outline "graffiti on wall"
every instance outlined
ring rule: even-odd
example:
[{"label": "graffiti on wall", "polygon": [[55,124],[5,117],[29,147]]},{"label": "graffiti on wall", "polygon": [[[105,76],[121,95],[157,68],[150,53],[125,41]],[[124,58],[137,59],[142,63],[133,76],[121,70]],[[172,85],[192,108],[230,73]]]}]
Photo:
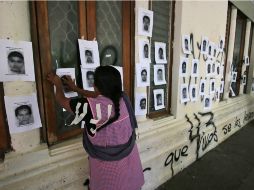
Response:
[{"label": "graffiti on wall", "polygon": [[[212,112],[208,112],[202,113],[203,112],[198,112],[198,115],[194,113],[194,118],[197,122],[199,124],[195,125],[194,126],[194,122],[190,120],[190,118],[186,115],[187,122],[190,123],[191,127],[189,131],[189,139],[191,142],[192,143],[195,139],[197,144],[196,153],[196,159],[199,159],[200,157],[200,153],[205,151],[212,142],[218,142],[217,130],[213,118],[214,120],[214,115]],[[205,117],[205,124],[203,125],[201,125],[201,118],[202,118]]]}]

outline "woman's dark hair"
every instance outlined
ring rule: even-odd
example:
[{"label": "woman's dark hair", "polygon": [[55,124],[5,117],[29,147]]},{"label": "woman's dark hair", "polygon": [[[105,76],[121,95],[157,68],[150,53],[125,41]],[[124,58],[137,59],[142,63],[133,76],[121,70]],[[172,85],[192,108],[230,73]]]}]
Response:
[{"label": "woman's dark hair", "polygon": [[112,100],[115,110],[115,114],[107,123],[100,127],[101,128],[107,125],[112,123],[118,119],[120,114],[120,106],[119,102],[121,97],[122,97],[122,84],[120,72],[115,68],[111,66],[100,66],[96,68],[94,76],[94,84],[98,89],[102,95]]}]

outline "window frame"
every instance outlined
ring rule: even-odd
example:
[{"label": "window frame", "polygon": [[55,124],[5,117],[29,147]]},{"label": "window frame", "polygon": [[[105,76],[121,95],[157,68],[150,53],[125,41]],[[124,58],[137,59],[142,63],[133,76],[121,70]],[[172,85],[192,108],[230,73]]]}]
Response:
[{"label": "window frame", "polygon": [[[234,98],[239,96],[240,92],[240,87],[242,79],[242,69],[243,61],[244,51],[245,39],[246,31],[247,19],[246,15],[244,15],[238,8],[237,10],[237,17],[239,16],[240,18],[244,20],[243,25],[242,32],[242,36],[240,44],[240,50],[239,54],[240,58],[240,63],[238,64],[237,71],[237,77],[236,82],[237,87],[236,89],[235,96],[232,96],[231,90],[229,93],[229,98]],[[237,26],[237,21],[236,23],[236,28]],[[230,86],[231,88],[231,84],[230,82]]]},{"label": "window frame", "polygon": [[[175,12],[175,1],[170,1],[171,5],[170,16],[169,34],[169,38],[168,43],[170,47],[168,47],[169,51],[167,52],[169,52],[167,66],[168,64],[168,68],[169,69],[165,70],[168,74],[167,81],[167,101],[166,110],[158,111],[154,112],[150,112],[149,106],[148,109],[148,115],[147,113],[148,118],[153,119],[160,117],[163,117],[171,115],[171,105],[172,87],[172,79],[173,61],[173,49],[174,31]],[[150,96],[152,92],[151,91],[150,86],[147,87],[147,88],[149,104],[148,105],[150,105]],[[149,3],[149,10],[151,10],[152,6],[152,0],[150,0]],[[151,39],[153,38],[149,38],[150,43],[151,41]]]},{"label": "window frame", "polygon": [[[36,2],[30,2],[31,14],[31,21],[32,39],[34,47],[34,53],[36,69],[36,77],[38,94],[39,106],[41,114],[43,127],[42,132],[42,139],[48,142],[48,146],[78,135],[82,133],[83,130],[79,128],[64,132],[58,133],[55,107],[56,103],[54,100],[54,91],[52,85],[50,85],[46,79],[46,74],[52,70],[51,59],[51,46],[50,42],[48,18],[47,3],[46,1],[40,1]],[[135,2],[129,1],[123,1],[122,4],[123,9],[122,14],[123,21],[122,28],[123,35],[122,40],[123,50],[123,66],[124,89],[133,103],[133,91],[134,63],[134,33],[135,29],[134,12]],[[96,1],[78,1],[78,30],[79,38],[90,40],[96,39]]]}]

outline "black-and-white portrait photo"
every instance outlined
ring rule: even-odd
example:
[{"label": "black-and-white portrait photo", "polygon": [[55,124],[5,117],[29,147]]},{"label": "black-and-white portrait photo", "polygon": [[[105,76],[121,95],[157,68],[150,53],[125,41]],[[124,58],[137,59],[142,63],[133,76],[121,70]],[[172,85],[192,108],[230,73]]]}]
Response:
[{"label": "black-and-white portrait photo", "polygon": [[155,42],[155,60],[156,64],[165,64],[167,63],[166,54],[166,43],[159,42]]},{"label": "black-and-white portrait photo", "polygon": [[32,110],[32,106],[30,105],[21,105],[17,107],[16,107],[14,111],[15,111],[15,113],[17,125],[19,127],[26,125],[32,124],[34,122]]},{"label": "black-and-white portrait photo", "polygon": [[24,59],[23,52],[17,50],[13,50],[9,52],[8,53],[7,59],[8,59],[9,74],[25,74],[25,64]]},{"label": "black-and-white portrait photo", "polygon": [[211,98],[208,96],[207,95],[204,99],[204,108],[205,110],[210,109],[211,109]]},{"label": "black-and-white portrait photo", "polygon": [[180,99],[181,103],[184,103],[189,101],[191,99],[189,99],[188,84],[181,84],[180,95]]},{"label": "black-and-white portrait photo", "polygon": [[213,49],[213,44],[209,43],[208,48],[208,54],[207,52],[208,57],[212,57]]},{"label": "black-and-white portrait photo", "polygon": [[94,87],[94,71],[87,71],[86,75],[87,85],[89,88],[92,87]]},{"label": "black-and-white portrait photo", "polygon": [[242,78],[242,84],[245,85],[246,85],[246,75],[243,75]]},{"label": "black-and-white portrait photo", "polygon": [[232,77],[231,82],[236,82],[237,78],[237,72],[232,72]]},{"label": "black-and-white portrait photo", "polygon": [[210,82],[210,94],[214,94],[215,92],[215,79],[211,79]]},{"label": "black-and-white portrait photo", "polygon": [[65,97],[70,98],[70,97],[74,97],[78,96],[77,92],[72,91],[68,86],[69,85],[65,84],[65,80],[68,78],[71,78],[76,84],[75,68],[58,68],[56,71],[56,75],[58,75],[61,79],[63,87]]},{"label": "black-and-white portrait photo", "polygon": [[0,75],[0,81],[35,81],[34,62],[33,58],[33,54],[32,43],[30,42],[20,41],[16,41],[0,39],[0,60],[1,64]]},{"label": "black-and-white portrait photo", "polygon": [[87,64],[91,64],[94,63],[93,58],[93,51],[89,49],[86,49],[85,52],[85,60]]},{"label": "black-and-white portrait photo", "polygon": [[41,127],[41,123],[39,111],[38,107],[37,96],[34,92],[32,95],[26,96],[6,96],[4,97],[5,101],[6,112],[8,121],[9,129],[11,134],[16,133],[18,133],[30,130]]},{"label": "black-and-white portrait photo", "polygon": [[191,76],[194,77],[198,77],[199,75],[199,60],[197,59],[193,59],[192,62],[192,67]]},{"label": "black-and-white portrait photo", "polygon": [[220,83],[220,93],[223,93],[224,89],[224,83],[223,79]]},{"label": "black-and-white portrait photo", "polygon": [[244,62],[246,66],[249,66],[249,56],[245,56],[244,58]]},{"label": "black-and-white portrait photo", "polygon": [[139,46],[138,44],[139,48],[139,59],[140,63],[148,63],[148,65],[151,61],[150,54],[150,44],[148,39],[140,39],[138,40]]},{"label": "black-and-white portrait photo", "polygon": [[209,42],[207,37],[202,37],[201,48],[201,54],[202,54],[206,55],[208,51],[208,44]]},{"label": "black-and-white portrait photo", "polygon": [[217,56],[217,46],[215,44],[213,47],[213,57],[216,58]]},{"label": "black-and-white portrait photo", "polygon": [[135,115],[146,115],[147,111],[147,95],[144,93],[136,93],[135,98]]},{"label": "black-and-white portrait photo", "polygon": [[191,50],[190,39],[190,35],[183,35],[182,38],[182,45],[183,53],[186,54],[191,54]]},{"label": "black-and-white portrait photo", "polygon": [[212,71],[212,67],[211,69],[212,65],[212,64],[210,60],[207,60],[206,63],[206,75],[207,77],[211,75]]},{"label": "black-and-white portrait photo", "polygon": [[212,69],[211,74],[214,75],[216,74],[216,63],[214,61],[212,64]]},{"label": "black-and-white portrait photo", "polygon": [[153,21],[153,11],[141,8],[139,8],[137,9],[138,13],[137,15],[138,23],[137,21],[138,25],[138,35],[140,35],[152,37]]},{"label": "black-and-white portrait photo", "polygon": [[137,83],[137,87],[145,87],[150,85],[150,68],[148,64],[141,63],[137,63],[136,66],[136,75]]},{"label": "black-and-white portrait photo", "polygon": [[165,66],[163,65],[154,65],[154,83],[155,85],[159,85],[166,84],[165,75]]},{"label": "black-and-white portrait photo", "polygon": [[191,84],[190,87],[190,98],[191,102],[193,102],[197,101],[197,85],[195,84]]},{"label": "black-and-white portrait photo", "polygon": [[164,90],[162,89],[155,89],[157,90],[153,90],[154,96],[154,106],[155,110],[159,110],[160,109],[165,108],[164,101]]},{"label": "black-and-white portrait photo", "polygon": [[206,80],[202,79],[200,80],[199,93],[200,96],[205,95],[205,88]]},{"label": "black-and-white portrait photo", "polygon": [[221,36],[219,42],[218,46],[218,50],[219,52],[223,52],[224,46],[224,40]]},{"label": "black-and-white portrait photo", "polygon": [[99,55],[98,44],[96,40],[90,41],[86,40],[78,39],[79,47],[80,56],[81,64],[82,68],[86,69],[91,68],[89,69],[95,68],[100,65],[100,60]]},{"label": "black-and-white portrait photo", "polygon": [[81,69],[82,77],[83,87],[85,90],[94,91],[94,77],[95,69]]},{"label": "black-and-white portrait photo", "polygon": [[187,58],[181,57],[179,69],[179,75],[183,77],[186,77],[187,75],[187,67],[188,69],[187,65],[189,61],[189,59]]},{"label": "black-and-white portrait photo", "polygon": [[216,75],[219,76],[220,76],[221,67],[220,63],[217,63],[216,66]]}]

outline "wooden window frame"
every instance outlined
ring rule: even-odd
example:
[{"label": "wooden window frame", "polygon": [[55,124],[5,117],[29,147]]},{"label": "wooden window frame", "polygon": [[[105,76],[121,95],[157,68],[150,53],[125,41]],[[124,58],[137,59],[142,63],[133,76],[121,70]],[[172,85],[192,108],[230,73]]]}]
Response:
[{"label": "wooden window frame", "polygon": [[[165,71],[169,73],[168,74],[167,81],[168,81],[167,90],[168,90],[167,94],[167,98],[168,102],[167,103],[166,110],[153,112],[148,112],[147,116],[152,119],[156,119],[155,118],[167,116],[171,114],[171,106],[172,80],[173,59],[173,48],[174,30],[175,11],[175,1],[170,1],[171,5],[170,20],[170,25],[169,32],[170,30],[169,41],[170,46],[169,49],[169,54],[170,52],[168,63],[168,69]],[[149,9],[151,9],[152,5],[152,1],[153,0],[149,1]],[[150,87],[147,87],[147,89],[150,99]]]},{"label": "wooden window frame", "polygon": [[[35,51],[34,50],[35,55],[36,73],[37,88],[38,92],[39,105],[43,120],[43,139],[51,145],[78,135],[82,133],[82,129],[74,129],[70,131],[63,132],[60,134],[58,133],[56,116],[54,91],[52,85],[49,84],[46,79],[46,74],[52,71],[51,58],[51,48],[49,32],[47,1],[38,1],[36,2],[30,2],[31,17],[32,39]],[[135,2],[131,1],[122,1],[122,8],[123,20],[122,29],[123,35],[122,39],[123,49],[123,67],[124,89],[133,103],[134,94],[133,90],[134,64],[134,37],[135,25],[134,14]],[[93,40],[96,36],[96,1],[78,1],[78,21],[79,29],[78,33],[80,38],[88,40]]]}]

